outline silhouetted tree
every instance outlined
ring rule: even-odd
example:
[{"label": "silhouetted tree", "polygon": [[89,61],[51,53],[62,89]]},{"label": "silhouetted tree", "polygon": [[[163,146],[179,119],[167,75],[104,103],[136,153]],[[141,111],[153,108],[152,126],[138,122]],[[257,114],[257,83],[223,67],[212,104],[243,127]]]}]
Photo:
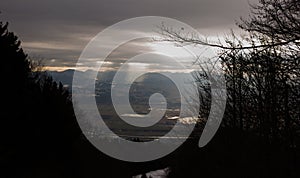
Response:
[{"label": "silhouetted tree", "polygon": [[[184,33],[171,27],[161,26],[161,34],[165,36],[165,41],[173,42],[182,45],[204,45],[219,49],[217,57],[221,64],[226,79],[227,93],[227,103],[223,121],[223,128],[219,132],[230,136],[225,145],[218,146],[223,148],[223,154],[219,157],[227,157],[232,149],[244,156],[250,153],[254,150],[259,149],[251,156],[255,157],[259,155],[259,160],[266,169],[260,173],[266,176],[274,175],[280,177],[297,176],[299,161],[299,155],[300,107],[300,33],[299,29],[300,25],[300,5],[299,0],[260,0],[257,5],[252,5],[252,12],[248,19],[243,19],[239,26],[246,33],[241,36],[232,33],[231,37],[226,38],[224,43],[213,43],[201,38],[194,34],[190,33]],[[196,75],[196,79],[199,84],[200,98],[203,102],[200,108],[200,116],[208,117],[210,102],[210,87],[207,83],[208,75],[205,71]],[[279,165],[286,168],[280,175],[275,173],[274,169]],[[253,166],[258,163],[249,161],[243,165]],[[217,145],[224,142],[219,140],[211,145]],[[230,162],[228,156],[225,162]],[[226,144],[230,149],[226,151]],[[226,139],[226,135],[220,138]],[[236,155],[231,158],[239,158]],[[247,144],[251,142],[251,146]],[[248,174],[252,171],[245,173]]]},{"label": "silhouetted tree", "polygon": [[3,24],[1,21],[0,26],[0,43],[1,71],[2,104],[0,122],[0,155],[1,177],[40,177],[47,174],[51,177],[78,177],[79,175],[76,168],[77,164],[76,160],[73,154],[74,150],[73,145],[74,141],[78,138],[81,132],[77,124],[74,114],[68,90],[64,88],[61,83],[57,84],[51,77],[35,71],[33,63],[29,60],[20,46],[20,41],[14,33],[7,31],[8,23]]},{"label": "silhouetted tree", "polygon": [[[179,30],[164,26],[161,27],[161,34],[165,36],[165,41],[175,42],[181,45],[204,45],[220,49],[218,58],[221,63],[225,73],[228,96],[228,100],[223,124],[230,127],[257,132],[269,142],[287,141],[286,143],[290,146],[295,145],[294,137],[299,129],[300,118],[299,101],[300,70],[299,66],[300,62],[300,4],[298,0],[260,0],[258,5],[252,5],[252,12],[248,20],[242,19],[242,23],[239,25],[247,34],[239,38],[232,32],[232,38],[225,39],[225,43],[212,43],[191,33],[184,34]],[[201,99],[209,97],[209,86],[200,83]],[[207,81],[207,75],[203,74],[197,76],[197,81]],[[207,109],[204,109],[205,113],[207,115]],[[204,111],[200,109],[200,115]],[[210,104],[208,99],[206,105]]]}]

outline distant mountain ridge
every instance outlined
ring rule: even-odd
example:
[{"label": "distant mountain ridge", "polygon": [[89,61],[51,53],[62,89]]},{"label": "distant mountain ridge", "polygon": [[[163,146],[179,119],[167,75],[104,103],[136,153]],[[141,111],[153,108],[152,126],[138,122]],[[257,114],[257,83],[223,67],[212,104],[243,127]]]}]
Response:
[{"label": "distant mountain ridge", "polygon": [[[58,82],[62,82],[63,85],[68,86],[70,90],[72,87],[72,83],[73,77],[75,70],[73,69],[67,69],[69,70],[61,71],[62,72],[56,71],[46,71],[48,74],[52,76],[54,80]],[[152,85],[150,84],[156,85],[158,84],[163,85],[168,84],[168,82],[166,78],[161,76],[159,73],[155,73],[149,72],[151,73],[143,74],[145,75],[134,82],[140,82],[144,81],[148,85]],[[108,71],[104,72],[99,72],[97,76],[97,80],[96,83],[111,83],[116,73],[116,71]],[[171,76],[175,78],[182,78],[187,77],[185,76],[190,74],[188,73],[167,73]],[[93,73],[93,71],[86,70],[85,72],[81,71],[77,71],[79,75],[80,75],[85,78],[88,79],[86,73]]]}]

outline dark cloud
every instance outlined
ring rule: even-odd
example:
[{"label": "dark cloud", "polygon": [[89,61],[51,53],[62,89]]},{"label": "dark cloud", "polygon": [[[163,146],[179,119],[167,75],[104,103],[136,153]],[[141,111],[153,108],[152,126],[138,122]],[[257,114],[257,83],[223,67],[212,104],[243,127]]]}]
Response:
[{"label": "dark cloud", "polygon": [[236,20],[241,16],[247,16],[249,12],[248,2],[254,3],[258,0],[50,0],[46,1],[36,0],[16,1],[18,0],[4,0],[0,1],[1,13],[0,18],[4,21],[10,21],[10,29],[18,34],[22,40],[24,48],[32,55],[36,56],[39,55],[44,58],[64,60],[68,63],[76,62],[81,52],[90,39],[103,29],[108,26],[125,19],[140,16],[145,16],[149,15],[171,17],[189,24],[203,33],[211,35],[215,33],[221,34],[228,31],[228,28],[233,28]]}]

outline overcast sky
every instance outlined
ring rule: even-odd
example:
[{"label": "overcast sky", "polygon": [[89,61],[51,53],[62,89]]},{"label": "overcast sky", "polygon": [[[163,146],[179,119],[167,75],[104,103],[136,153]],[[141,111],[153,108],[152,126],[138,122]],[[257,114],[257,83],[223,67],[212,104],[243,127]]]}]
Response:
[{"label": "overcast sky", "polygon": [[[6,21],[10,22],[9,29],[17,34],[20,38],[22,42],[22,46],[29,55],[35,58],[44,59],[45,65],[56,67],[73,67],[83,49],[92,38],[103,29],[118,22],[129,18],[141,16],[161,16],[173,18],[188,24],[200,31],[203,34],[207,36],[221,36],[229,32],[230,29],[236,29],[235,24],[241,16],[247,17],[249,13],[249,7],[248,3],[254,3],[258,0],[50,0],[28,0],[24,1],[14,0],[0,0],[1,13],[0,17],[1,21]],[[132,50],[144,51],[142,43],[135,42],[128,45],[121,50],[125,53],[136,53]]]}]

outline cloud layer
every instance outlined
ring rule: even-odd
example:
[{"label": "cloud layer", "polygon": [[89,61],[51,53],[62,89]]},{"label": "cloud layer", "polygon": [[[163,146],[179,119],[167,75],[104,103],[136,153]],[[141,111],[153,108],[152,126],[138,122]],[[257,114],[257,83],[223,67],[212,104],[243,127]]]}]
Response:
[{"label": "cloud layer", "polygon": [[[56,0],[48,1],[32,0],[21,1],[13,0],[5,0],[0,1],[1,13],[0,17],[1,21],[10,21],[10,30],[15,32],[21,38],[24,49],[33,57],[45,59],[45,64],[52,66],[74,66],[81,52],[90,39],[106,27],[125,19],[140,16],[163,16],[177,19],[192,26],[205,35],[222,35],[228,32],[229,28],[235,28],[235,22],[242,16],[247,17],[249,11],[248,0],[149,0]],[[124,53],[133,53],[132,49],[144,50],[143,45],[137,46],[137,43],[134,49],[129,44],[128,48],[122,49]],[[250,3],[256,3],[257,0],[249,0]]]}]

